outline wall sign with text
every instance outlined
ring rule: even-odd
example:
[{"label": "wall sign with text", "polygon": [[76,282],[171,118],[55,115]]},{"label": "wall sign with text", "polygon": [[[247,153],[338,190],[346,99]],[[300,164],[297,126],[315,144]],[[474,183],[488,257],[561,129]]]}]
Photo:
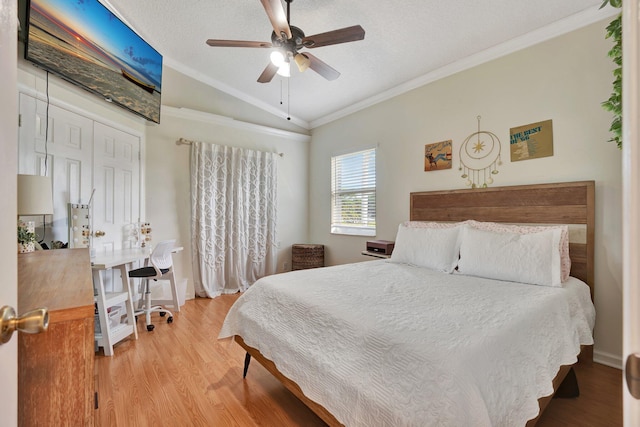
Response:
[{"label": "wall sign with text", "polygon": [[545,157],[553,156],[553,137],[552,120],[548,120],[517,127],[510,129],[510,144],[511,162]]}]

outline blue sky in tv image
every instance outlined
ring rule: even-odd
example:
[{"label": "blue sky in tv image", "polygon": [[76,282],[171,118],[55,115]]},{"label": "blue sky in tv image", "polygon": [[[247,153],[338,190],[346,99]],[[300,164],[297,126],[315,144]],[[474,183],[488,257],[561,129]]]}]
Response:
[{"label": "blue sky in tv image", "polygon": [[[86,60],[97,62],[101,65],[122,73],[123,77],[151,92],[161,92],[162,56],[139,36],[96,0],[31,0],[31,15],[35,11],[48,20],[49,27],[41,29],[54,36],[61,42],[75,41],[74,50],[84,56]],[[30,26],[35,24],[32,16]]]}]

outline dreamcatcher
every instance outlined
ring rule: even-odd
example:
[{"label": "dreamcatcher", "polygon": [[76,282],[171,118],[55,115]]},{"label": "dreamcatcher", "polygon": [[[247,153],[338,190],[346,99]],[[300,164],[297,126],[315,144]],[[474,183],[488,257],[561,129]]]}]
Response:
[{"label": "dreamcatcher", "polygon": [[481,116],[477,116],[478,126],[478,131],[468,136],[462,144],[460,148],[459,156],[460,162],[459,170],[463,172],[461,177],[466,180],[466,185],[472,188],[476,188],[480,187],[485,188],[494,182],[492,175],[498,174],[497,166],[502,165],[501,156],[501,145],[498,137],[492,132],[480,130],[480,124]]}]

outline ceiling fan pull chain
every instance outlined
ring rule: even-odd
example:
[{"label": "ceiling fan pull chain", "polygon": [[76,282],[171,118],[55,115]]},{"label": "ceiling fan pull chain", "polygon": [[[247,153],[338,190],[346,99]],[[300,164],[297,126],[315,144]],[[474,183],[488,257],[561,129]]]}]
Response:
[{"label": "ceiling fan pull chain", "polygon": [[287,120],[291,120],[290,113],[290,79],[287,79],[287,94],[288,98],[287,107]]}]

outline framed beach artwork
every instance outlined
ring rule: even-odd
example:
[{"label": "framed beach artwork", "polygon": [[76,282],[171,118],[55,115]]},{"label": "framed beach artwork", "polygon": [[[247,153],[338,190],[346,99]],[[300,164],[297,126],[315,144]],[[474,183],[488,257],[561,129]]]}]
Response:
[{"label": "framed beach artwork", "polygon": [[553,140],[552,119],[544,121],[516,127],[510,129],[510,146],[511,162],[553,156]]},{"label": "framed beach artwork", "polygon": [[431,171],[449,169],[452,167],[452,140],[448,140],[425,145],[424,171]]}]

